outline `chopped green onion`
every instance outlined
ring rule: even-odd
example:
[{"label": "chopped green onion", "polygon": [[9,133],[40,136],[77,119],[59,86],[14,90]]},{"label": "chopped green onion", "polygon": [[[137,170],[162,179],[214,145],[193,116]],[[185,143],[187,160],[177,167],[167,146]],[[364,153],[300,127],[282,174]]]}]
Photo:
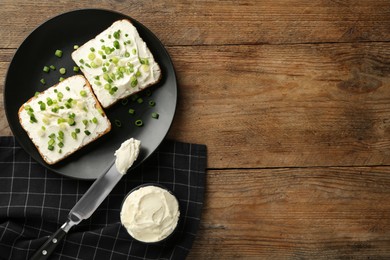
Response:
[{"label": "chopped green onion", "polygon": [[48,148],[48,150],[53,151],[54,150],[54,146],[53,145],[49,145]]},{"label": "chopped green onion", "polygon": [[97,57],[96,56],[92,51],[90,54],[89,52],[88,59],[92,61],[93,60]]},{"label": "chopped green onion", "polygon": [[60,68],[59,71],[61,74],[66,74],[66,69],[64,68]]},{"label": "chopped green onion", "polygon": [[55,56],[59,57],[60,59],[62,57],[63,53],[63,51],[61,50],[56,50],[55,52]]},{"label": "chopped green onion", "polygon": [[136,49],[132,49],[132,54],[134,54],[134,56],[137,52],[137,50]]},{"label": "chopped green onion", "polygon": [[73,139],[77,139],[77,133],[76,132],[72,132],[71,135]]},{"label": "chopped green onion", "polygon": [[126,105],[128,103],[128,99],[126,97],[125,99],[122,99],[121,103],[123,104],[121,105]]},{"label": "chopped green onion", "polygon": [[85,129],[84,133],[89,136],[91,133],[90,131],[86,130]]},{"label": "chopped green onion", "polygon": [[88,120],[86,119],[85,119],[83,120],[82,121],[85,126],[89,125],[88,124]]},{"label": "chopped green onion", "polygon": [[62,142],[59,142],[58,145],[61,149],[64,145]]},{"label": "chopped green onion", "polygon": [[84,64],[86,62],[82,59],[81,59],[78,61],[82,64]]},{"label": "chopped green onion", "polygon": [[53,100],[49,97],[47,99],[47,105],[50,106],[53,104]]},{"label": "chopped green onion", "polygon": [[35,92],[34,96],[38,96],[40,93],[41,92]]},{"label": "chopped green onion", "polygon": [[79,68],[80,69],[78,66],[74,66],[73,69],[74,72],[79,72]]},{"label": "chopped green onion", "polygon": [[78,128],[76,128],[75,131],[76,133],[80,133],[80,129]]},{"label": "chopped green onion", "polygon": [[135,121],[135,125],[139,127],[141,127],[143,125],[143,121],[139,119]]},{"label": "chopped green onion", "polygon": [[69,91],[70,91],[70,87],[68,86],[66,86],[66,90]]},{"label": "chopped green onion", "polygon": [[116,119],[115,121],[115,125],[118,127],[121,127],[122,125],[120,120]]},{"label": "chopped green onion", "polygon": [[44,72],[48,73],[50,70],[51,69],[47,66],[44,66],[43,69]]},{"label": "chopped green onion", "polygon": [[116,49],[119,49],[120,47],[119,41],[115,40],[113,44]]},{"label": "chopped green onion", "polygon": [[143,103],[143,99],[141,97],[137,99],[137,101],[139,104]]},{"label": "chopped green onion", "polygon": [[151,116],[153,117],[151,118],[158,119],[159,118],[159,114],[154,112],[153,112]]},{"label": "chopped green onion", "polygon": [[91,52],[95,52],[95,48],[93,47],[91,47],[90,50]]},{"label": "chopped green onion", "polygon": [[69,125],[72,126],[76,124],[75,120],[73,119],[75,118],[68,118],[68,120],[67,120]]},{"label": "chopped green onion", "polygon": [[86,97],[87,95],[86,91],[85,90],[81,90],[80,93],[80,94],[82,97]]},{"label": "chopped green onion", "polygon": [[40,110],[43,111],[46,109],[46,104],[42,102],[41,104],[40,102]]},{"label": "chopped green onion", "polygon": [[59,79],[60,82],[64,80],[63,76],[62,78],[61,76]]},{"label": "chopped green onion", "polygon": [[45,85],[46,83],[45,79],[43,77],[40,81],[41,83]]},{"label": "chopped green onion", "polygon": [[134,115],[135,114],[135,110],[131,108],[128,110],[128,112],[129,114]]},{"label": "chopped green onion", "polygon": [[74,45],[73,48],[75,50],[79,48],[79,46],[78,45]]},{"label": "chopped green onion", "polygon": [[95,116],[92,120],[93,123],[97,124],[98,122],[97,118]]},{"label": "chopped green onion", "polygon": [[149,102],[149,106],[154,107],[156,103],[154,102],[156,101],[150,100]]}]

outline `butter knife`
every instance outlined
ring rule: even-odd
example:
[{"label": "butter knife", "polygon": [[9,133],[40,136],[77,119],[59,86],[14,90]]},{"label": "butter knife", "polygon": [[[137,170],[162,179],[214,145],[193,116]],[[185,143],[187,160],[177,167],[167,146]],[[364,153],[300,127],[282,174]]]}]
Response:
[{"label": "butter knife", "polygon": [[63,239],[71,228],[79,223],[83,220],[88,219],[112,190],[124,175],[119,173],[114,162],[111,166],[108,171],[96,180],[71,210],[68,216],[68,220],[51,236],[48,239],[35,253],[30,260],[41,260],[48,259],[62,239]]}]

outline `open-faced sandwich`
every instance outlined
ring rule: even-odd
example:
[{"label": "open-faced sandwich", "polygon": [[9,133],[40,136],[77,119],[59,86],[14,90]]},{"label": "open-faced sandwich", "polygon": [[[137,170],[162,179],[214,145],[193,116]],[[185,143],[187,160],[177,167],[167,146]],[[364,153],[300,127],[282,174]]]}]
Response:
[{"label": "open-faced sandwich", "polygon": [[81,46],[72,53],[72,57],[90,83],[96,96],[103,107],[106,108],[112,105],[118,101],[157,83],[161,78],[161,70],[159,65],[154,58],[148,47],[132,23],[128,20],[124,19],[115,22],[108,28]]},{"label": "open-faced sandwich", "polygon": [[83,75],[77,75],[68,78],[40,93],[30,99],[20,107],[18,114],[20,122],[22,126],[38,150],[45,162],[49,164],[55,164],[76,151],[107,133],[111,130],[111,124],[93,93],[89,83]]}]

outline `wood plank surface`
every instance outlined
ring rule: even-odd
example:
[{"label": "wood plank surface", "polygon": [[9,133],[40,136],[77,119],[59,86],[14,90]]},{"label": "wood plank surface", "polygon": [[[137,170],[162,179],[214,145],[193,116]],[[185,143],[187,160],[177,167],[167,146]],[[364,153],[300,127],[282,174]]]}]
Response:
[{"label": "wood plank surface", "polygon": [[390,86],[389,74],[390,54],[390,45],[386,43],[354,43],[350,44],[318,44],[312,45],[302,44],[284,45],[196,47],[173,47],[169,48],[178,72],[180,91],[178,112],[171,133],[174,138],[214,144],[209,149],[209,167],[215,168],[229,167],[234,168],[297,166],[374,165],[389,164],[390,130],[389,112]]},{"label": "wood plank surface", "polygon": [[390,88],[390,1],[384,0],[313,0],[258,0],[192,1],[188,0],[146,1],[105,0],[92,2],[62,0],[54,1],[0,0],[0,135],[12,135],[5,117],[3,97],[4,80],[8,66],[16,49],[35,27],[61,13],[82,8],[101,8],[113,10],[129,15],[145,25],[163,42],[171,56],[177,72],[179,96],[177,112],[168,138],[186,142],[207,144],[208,162],[206,197],[200,230],[188,259],[390,259]]},{"label": "wood plank surface", "polygon": [[[45,1],[1,0],[2,14],[0,24],[4,27],[0,31],[0,48],[16,48],[29,33],[40,24],[56,15],[72,10],[83,8],[104,8],[122,12],[140,21],[150,29],[167,45],[200,45],[255,44],[309,43],[328,42],[388,41],[390,37],[390,2],[386,0],[367,1],[363,0],[355,1],[325,0],[292,0],[276,1],[272,0],[256,1],[251,0],[229,1],[196,1],[186,0],[178,1],[174,0],[162,1],[114,1],[106,0],[97,2],[79,1]],[[20,15],[21,10],[27,10]]]},{"label": "wood plank surface", "polygon": [[390,203],[390,171],[389,167],[314,167],[310,168],[294,168],[251,170],[212,170],[208,172],[206,199],[200,232],[188,259],[386,259],[390,258],[389,246],[390,242]]}]

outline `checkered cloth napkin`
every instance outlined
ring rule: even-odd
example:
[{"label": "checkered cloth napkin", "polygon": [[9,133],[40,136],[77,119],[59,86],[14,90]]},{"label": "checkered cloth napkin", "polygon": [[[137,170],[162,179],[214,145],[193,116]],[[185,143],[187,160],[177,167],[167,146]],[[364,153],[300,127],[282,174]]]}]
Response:
[{"label": "checkered cloth napkin", "polygon": [[[125,259],[184,259],[187,255],[195,238],[199,225],[203,203],[205,186],[206,147],[202,145],[183,143],[168,140],[164,140],[155,153],[132,172],[124,176],[114,189],[90,218],[71,229],[63,242],[59,244],[51,259],[112,259],[116,260]],[[0,259],[27,259],[66,221],[68,213],[93,182],[91,181],[71,179],[49,171],[32,159],[18,144],[13,137],[0,137]],[[182,217],[178,230],[173,239],[161,244],[146,245],[132,239],[120,222],[120,206],[126,194],[135,187],[144,183],[158,183],[173,191],[179,200]]]}]

